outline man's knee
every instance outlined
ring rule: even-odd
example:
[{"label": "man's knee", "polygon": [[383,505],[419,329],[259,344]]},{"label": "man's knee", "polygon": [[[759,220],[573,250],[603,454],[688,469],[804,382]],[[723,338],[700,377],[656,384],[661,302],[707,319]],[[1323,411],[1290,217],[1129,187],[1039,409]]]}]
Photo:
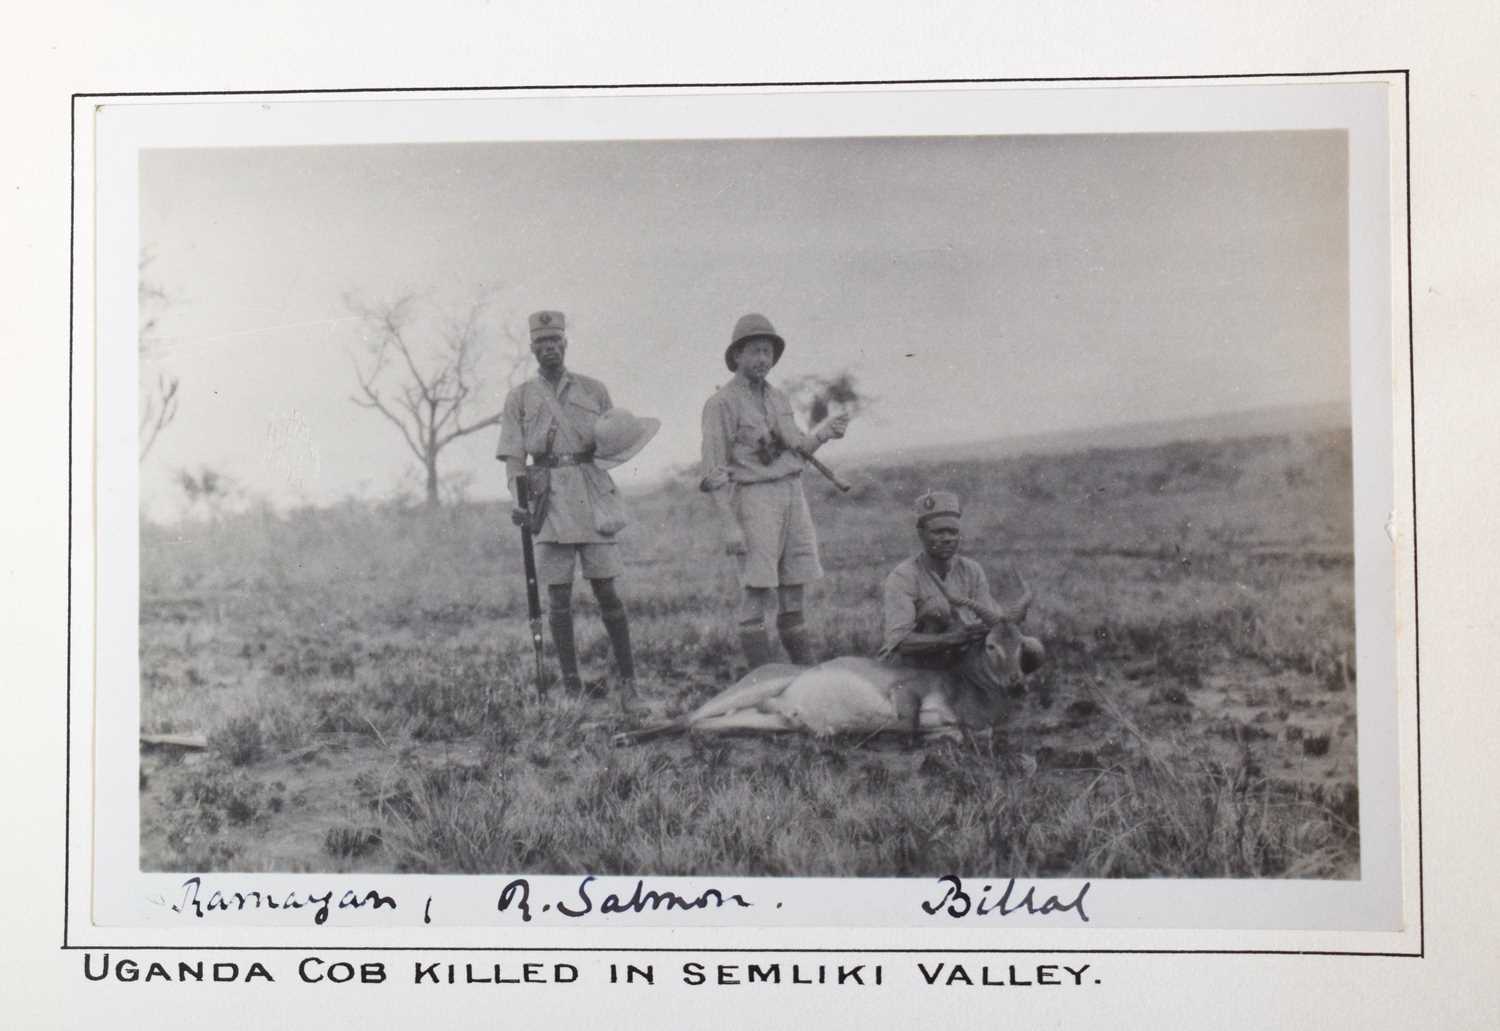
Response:
[{"label": "man's knee", "polygon": [[743,589],[740,610],[741,621],[759,620],[763,619],[770,600],[772,588],[746,587]]},{"label": "man's knee", "polygon": [[598,578],[589,581],[596,600],[602,613],[618,613],[624,611],[624,603],[615,586],[614,578]]},{"label": "man's knee", "polygon": [[554,584],[548,586],[548,605],[551,612],[563,613],[571,611],[572,584]]},{"label": "man's knee", "polygon": [[804,590],[802,585],[781,586],[778,590],[778,601],[780,613],[799,613],[803,610]]}]

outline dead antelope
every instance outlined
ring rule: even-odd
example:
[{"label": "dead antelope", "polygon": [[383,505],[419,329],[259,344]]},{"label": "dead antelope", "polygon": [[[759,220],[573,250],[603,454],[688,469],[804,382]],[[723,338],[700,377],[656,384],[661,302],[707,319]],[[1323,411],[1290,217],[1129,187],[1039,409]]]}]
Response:
[{"label": "dead antelope", "polygon": [[613,743],[625,746],[680,733],[764,733],[801,732],[819,736],[906,731],[914,744],[922,735],[958,741],[961,727],[979,729],[991,726],[999,714],[1006,696],[1043,662],[1040,641],[1024,636],[1014,622],[1003,619],[965,650],[960,661],[950,669],[912,669],[861,657],[839,657],[811,667],[777,664],[761,666],[684,717],[614,736]]}]

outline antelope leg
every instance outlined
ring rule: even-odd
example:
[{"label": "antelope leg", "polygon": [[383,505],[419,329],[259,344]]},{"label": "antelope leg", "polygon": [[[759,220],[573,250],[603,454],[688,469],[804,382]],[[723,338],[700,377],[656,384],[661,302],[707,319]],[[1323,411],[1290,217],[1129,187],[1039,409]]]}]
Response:
[{"label": "antelope leg", "polygon": [[690,733],[718,734],[739,733],[773,733],[793,731],[802,728],[778,713],[768,713],[751,708],[692,722],[688,728]]},{"label": "antelope leg", "polygon": [[611,743],[617,747],[639,744],[662,737],[672,736],[686,732],[690,728],[684,719],[677,719],[633,730],[618,732],[612,736]]},{"label": "antelope leg", "polygon": [[898,726],[907,733],[908,747],[916,748],[921,736],[921,723],[922,699],[917,691],[911,684],[899,683],[892,689],[891,698]]},{"label": "antelope leg", "polygon": [[917,724],[921,733],[936,739],[961,741],[962,737],[959,728],[962,724],[951,707],[942,697],[932,694],[923,699],[917,718]]},{"label": "antelope leg", "polygon": [[753,709],[782,692],[787,686],[805,668],[787,664],[772,664],[755,669],[735,684],[706,701],[685,718],[688,723],[696,725],[704,720],[748,709]]}]

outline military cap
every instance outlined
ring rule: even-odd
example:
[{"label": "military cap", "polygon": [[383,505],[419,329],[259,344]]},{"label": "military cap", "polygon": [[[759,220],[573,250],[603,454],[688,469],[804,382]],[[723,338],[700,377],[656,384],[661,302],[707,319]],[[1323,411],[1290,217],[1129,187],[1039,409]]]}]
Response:
[{"label": "military cap", "polygon": [[940,517],[950,518],[956,522],[962,515],[962,502],[955,493],[943,490],[925,492],[915,502],[916,525],[923,526]]},{"label": "military cap", "polygon": [[565,332],[565,318],[564,313],[554,310],[543,310],[531,314],[529,318],[530,337],[533,342],[550,337],[563,336]]},{"label": "military cap", "polygon": [[785,348],[785,342],[766,317],[757,313],[749,313],[737,320],[732,335],[731,343],[725,351],[725,362],[730,371],[735,371],[738,350],[746,341],[757,338],[767,338],[773,343],[773,366],[780,360]]}]

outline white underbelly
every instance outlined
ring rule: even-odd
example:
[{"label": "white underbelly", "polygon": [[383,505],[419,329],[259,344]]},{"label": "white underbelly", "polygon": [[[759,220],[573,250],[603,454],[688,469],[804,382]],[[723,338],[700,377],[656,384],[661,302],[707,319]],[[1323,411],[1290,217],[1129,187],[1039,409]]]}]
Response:
[{"label": "white underbelly", "polygon": [[896,712],[889,694],[868,681],[837,670],[815,667],[792,681],[782,693],[770,701],[767,706],[793,723],[817,735],[857,732],[872,733],[896,725]]},{"label": "white underbelly", "polygon": [[[850,733],[872,734],[888,730],[906,730],[891,693],[900,676],[896,670],[868,660],[841,660],[815,667],[794,678],[781,693],[768,701],[765,707],[795,725],[815,735]],[[956,722],[952,711],[943,699],[935,693],[924,699],[919,724],[925,729],[951,726]]]}]

